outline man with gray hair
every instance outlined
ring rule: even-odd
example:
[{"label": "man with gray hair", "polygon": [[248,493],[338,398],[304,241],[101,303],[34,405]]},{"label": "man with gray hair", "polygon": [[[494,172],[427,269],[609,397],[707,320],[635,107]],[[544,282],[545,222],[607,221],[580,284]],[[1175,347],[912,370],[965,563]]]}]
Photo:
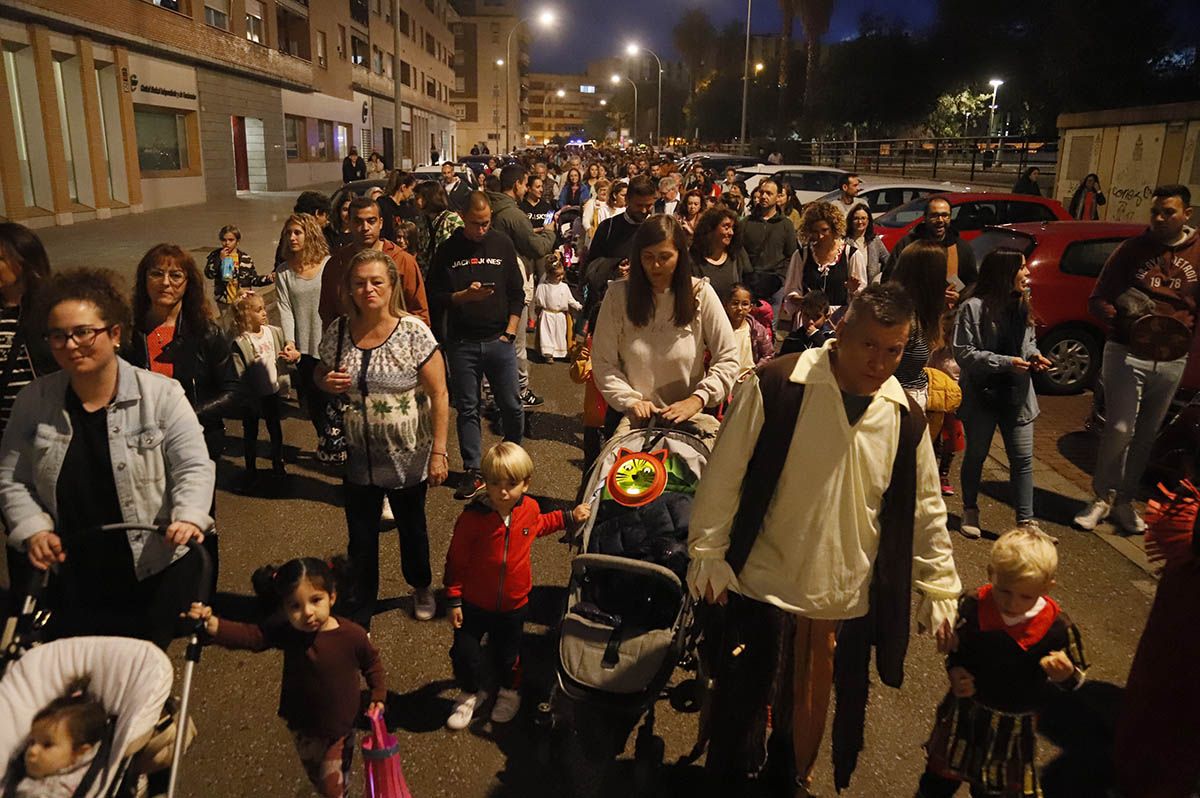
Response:
[{"label": "man with gray hair", "polygon": [[658,185],[660,197],[655,205],[655,213],[674,215],[679,202],[679,183],[674,177],[668,176],[660,179]]}]

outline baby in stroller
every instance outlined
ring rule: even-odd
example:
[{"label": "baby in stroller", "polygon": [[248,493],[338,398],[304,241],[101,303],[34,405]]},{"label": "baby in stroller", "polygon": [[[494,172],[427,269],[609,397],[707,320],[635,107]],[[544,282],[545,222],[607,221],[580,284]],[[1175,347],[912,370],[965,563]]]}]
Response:
[{"label": "baby in stroller", "polygon": [[16,781],[15,798],[56,798],[73,796],[83,780],[106,732],[108,717],[103,704],[87,692],[90,678],[82,677],[71,683],[66,694],[52,701],[35,715],[23,754],[12,761],[6,780],[4,794],[8,796],[12,783]]}]

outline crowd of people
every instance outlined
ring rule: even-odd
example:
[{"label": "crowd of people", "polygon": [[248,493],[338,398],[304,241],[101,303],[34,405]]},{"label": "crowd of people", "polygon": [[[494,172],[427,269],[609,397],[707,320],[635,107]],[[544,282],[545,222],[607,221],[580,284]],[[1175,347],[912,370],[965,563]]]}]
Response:
[{"label": "crowd of people", "polygon": [[[285,651],[280,708],[308,777],[320,795],[344,796],[361,682],[370,688],[370,711],[382,710],[386,672],[369,634],[379,582],[380,519],[393,518],[417,621],[437,614],[425,500],[450,475],[449,426],[453,407],[461,474],[453,496],[465,502],[441,576],[453,629],[452,669],[460,689],[445,725],[462,730],[483,710],[488,666],[500,681],[489,719],[505,724],[519,713],[519,646],[532,582],[530,547],[535,538],[588,522],[591,506],[544,514],[528,493],[535,466],[523,446],[527,411],[542,403],[530,380],[528,333],[544,361],[565,360],[582,391],[585,471],[607,439],[653,421],[685,429],[714,445],[690,521],[688,587],[742,643],[717,655],[708,769],[737,788],[782,761],[797,795],[808,795],[833,685],[852,720],[834,725],[834,763],[861,742],[868,661],[874,646],[881,680],[897,687],[902,676],[912,591],[921,598],[915,618],[948,656],[949,693],[938,709],[919,795],[950,796],[964,780],[976,795],[1037,795],[1034,723],[1047,687],[1077,688],[1086,671],[1079,631],[1053,599],[1058,542],[1040,528],[1034,503],[1032,429],[1039,410],[1030,375],[1052,365],[1036,346],[1024,254],[1000,248],[978,261],[953,228],[948,202],[931,199],[922,222],[888,253],[877,236],[856,175],[846,177],[839,199],[800,207],[791,188],[766,178],[750,193],[734,173],[676,172],[673,162],[650,154],[542,152],[489,163],[472,189],[448,163],[437,181],[392,171],[385,187],[332,208],[326,195],[305,191],[282,227],[274,269],[260,274],[230,223],[201,270],[186,250],[164,242],[139,262],[131,295],[104,269],[53,272],[36,235],[17,224],[0,224],[0,324],[9,334],[0,373],[0,508],[10,548],[10,584],[23,584],[29,569],[56,568],[53,635],[122,634],[168,645],[186,612],[221,646]],[[1096,499],[1075,521],[1088,530],[1107,518],[1131,534],[1145,528],[1131,501],[1188,353],[1166,350],[1133,329],[1146,313],[1171,319],[1190,341],[1200,289],[1200,250],[1185,186],[1156,189],[1149,229],[1113,254],[1093,293],[1092,310],[1113,324],[1103,363],[1109,411],[1096,472]],[[286,477],[280,410],[293,385],[318,437],[314,455],[342,476],[346,558],[300,558],[255,574],[254,587],[275,621],[258,626],[224,620],[186,594],[198,570],[196,542],[218,561],[215,465],[224,450],[224,416],[242,416],[245,462],[238,490],[258,490],[258,421],[266,422],[272,472]],[[992,547],[988,584],[965,592],[956,571],[943,496],[954,494],[949,461],[962,450],[963,538],[983,536],[977,496],[983,463],[998,428],[1008,452],[1014,519]],[[108,523],[164,525],[166,534],[97,535]],[[1092,180],[1075,198],[1085,217],[1105,200]],[[495,413],[504,442],[484,450],[481,419]],[[351,150],[350,179],[372,168]],[[280,324],[272,325],[264,290],[273,288]],[[509,529],[526,530],[510,547]]]}]

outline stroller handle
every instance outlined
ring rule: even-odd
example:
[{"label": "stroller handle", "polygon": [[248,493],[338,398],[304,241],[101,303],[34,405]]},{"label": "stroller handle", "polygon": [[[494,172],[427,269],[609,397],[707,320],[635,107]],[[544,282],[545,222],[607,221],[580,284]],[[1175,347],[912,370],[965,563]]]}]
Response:
[{"label": "stroller handle", "polygon": [[651,575],[669,583],[675,589],[681,589],[682,585],[678,576],[671,570],[655,563],[618,556],[589,553],[577,555],[572,561],[572,572],[575,577],[580,576],[587,567],[593,567],[609,570],[617,570],[644,575]]},{"label": "stroller handle", "polygon": [[[184,545],[200,559],[200,570],[197,587],[194,593],[196,602],[208,604],[210,595],[212,576],[212,558],[202,544],[193,539],[189,539]],[[103,525],[97,528],[99,532],[106,533],[140,531],[152,532],[165,536],[169,525],[129,524],[119,523]]]}]

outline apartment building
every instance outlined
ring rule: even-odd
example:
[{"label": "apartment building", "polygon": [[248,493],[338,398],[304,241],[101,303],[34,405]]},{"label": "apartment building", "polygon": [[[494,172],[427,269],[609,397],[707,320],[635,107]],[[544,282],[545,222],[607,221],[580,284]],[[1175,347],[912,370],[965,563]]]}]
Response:
[{"label": "apartment building", "polygon": [[[397,17],[391,0],[3,0],[0,17],[0,216],[36,227],[200,202],[241,191],[298,189],[302,186],[341,182],[341,160],[355,144],[363,155],[377,149],[389,163],[405,167],[456,154],[457,141],[452,109],[454,9],[444,0],[401,0]],[[402,131],[395,136],[393,57],[396,24],[401,34]]]},{"label": "apartment building", "polygon": [[463,151],[475,146],[484,147],[494,153],[511,150],[525,145],[529,131],[529,34],[527,25],[520,25],[520,10],[517,0],[453,0],[460,18],[455,28],[455,90],[451,97]]},{"label": "apartment building", "polygon": [[530,73],[529,78],[529,143],[536,145],[549,143],[556,138],[584,138],[584,127],[588,119],[595,111],[604,109],[611,93],[609,84],[600,82],[583,74]]}]

